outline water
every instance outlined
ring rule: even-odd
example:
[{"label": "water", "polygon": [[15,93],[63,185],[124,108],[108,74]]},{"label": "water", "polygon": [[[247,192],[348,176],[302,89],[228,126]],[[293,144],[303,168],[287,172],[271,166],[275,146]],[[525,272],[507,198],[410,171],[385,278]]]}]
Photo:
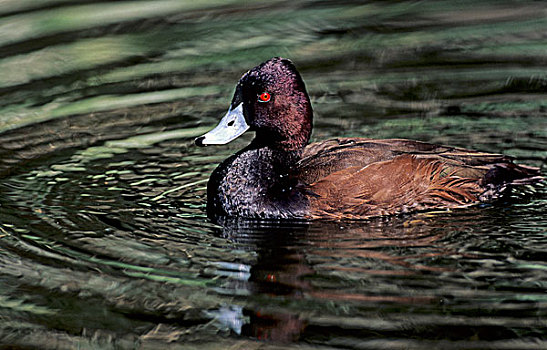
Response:
[{"label": "water", "polygon": [[0,344],[23,348],[130,348],[217,349],[345,348],[358,349],[461,348],[540,349],[547,347],[547,188],[527,188],[500,205],[355,222],[309,223],[230,221],[216,226],[205,217],[206,180],[218,163],[250,141],[251,134],[223,147],[196,148],[192,139],[210,129],[225,112],[239,76],[255,65],[277,54],[294,60],[308,87],[316,114],[314,140],[343,136],[394,137],[409,138],[513,155],[522,163],[547,168],[547,75],[547,6],[541,1],[332,2],[292,1],[251,2],[237,1],[72,2],[51,0],[0,2],[0,241]]}]

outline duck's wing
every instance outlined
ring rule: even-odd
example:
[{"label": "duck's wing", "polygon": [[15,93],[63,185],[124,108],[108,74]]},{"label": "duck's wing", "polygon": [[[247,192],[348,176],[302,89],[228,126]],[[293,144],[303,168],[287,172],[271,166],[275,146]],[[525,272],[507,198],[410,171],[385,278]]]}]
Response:
[{"label": "duck's wing", "polygon": [[299,176],[304,182],[311,183],[340,170],[355,166],[363,167],[376,162],[387,161],[401,155],[412,155],[419,159],[438,160],[446,164],[446,171],[455,172],[458,176],[479,178],[484,175],[493,164],[512,163],[511,158],[500,154],[494,154],[474,151],[462,148],[444,146],[417,141],[401,139],[391,139],[379,140],[363,138],[339,138],[308,145],[303,151],[302,158],[298,164]]},{"label": "duck's wing", "polygon": [[315,195],[309,197],[312,216],[317,217],[348,218],[359,219],[382,215],[390,215],[425,209],[459,207],[466,206],[475,202],[483,191],[477,180],[449,175],[443,175],[447,170],[442,162],[437,160],[421,159],[411,155],[401,155],[389,160],[375,162],[363,167],[353,166],[332,173],[308,185],[308,190]]},{"label": "duck's wing", "polygon": [[537,179],[538,169],[515,165],[510,158],[499,154],[492,154],[401,139],[379,140],[354,138],[331,140],[316,144],[312,144],[305,149],[299,165],[299,176],[309,194],[313,217],[360,218],[382,215],[388,215],[417,210],[466,206],[498,195],[510,184],[527,179]]}]

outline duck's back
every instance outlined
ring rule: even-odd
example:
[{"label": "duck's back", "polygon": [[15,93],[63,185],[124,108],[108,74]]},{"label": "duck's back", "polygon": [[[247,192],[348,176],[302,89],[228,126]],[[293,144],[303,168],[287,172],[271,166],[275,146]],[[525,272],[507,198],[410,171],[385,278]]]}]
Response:
[{"label": "duck's back", "polygon": [[349,218],[358,219],[381,215],[391,215],[410,211],[443,208],[463,207],[479,202],[490,201],[503,195],[512,185],[535,182],[541,179],[538,169],[514,164],[511,158],[503,155],[478,152],[460,148],[442,146],[416,141],[399,139],[377,140],[361,138],[342,138],[307,145],[298,164],[298,176],[310,195],[310,217],[315,218]]}]

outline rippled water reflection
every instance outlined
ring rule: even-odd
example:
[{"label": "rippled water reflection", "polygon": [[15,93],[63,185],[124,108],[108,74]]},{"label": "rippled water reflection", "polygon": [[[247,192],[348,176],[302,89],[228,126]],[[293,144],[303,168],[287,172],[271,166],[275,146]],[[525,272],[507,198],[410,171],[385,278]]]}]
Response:
[{"label": "rippled water reflection", "polygon": [[521,162],[546,169],[547,127],[545,91],[546,5],[538,1],[390,2],[339,3],[335,2],[188,2],[174,1],[95,3],[9,1],[0,4],[0,94],[0,344],[24,348],[324,348],[546,348],[547,191],[545,185],[526,189],[500,205],[357,222],[270,222],[229,220],[214,224],[205,217],[205,186],[210,173],[220,161],[245,145],[252,134],[224,147],[194,148],[193,138],[210,129],[226,109],[239,75],[258,63],[275,55],[292,57],[306,81],[316,113],[314,140],[338,136],[403,137],[509,154]]}]

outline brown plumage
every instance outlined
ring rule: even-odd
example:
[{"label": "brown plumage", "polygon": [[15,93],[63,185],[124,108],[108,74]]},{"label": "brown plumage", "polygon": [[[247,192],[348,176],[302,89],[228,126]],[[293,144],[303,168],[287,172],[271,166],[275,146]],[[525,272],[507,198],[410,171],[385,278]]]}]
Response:
[{"label": "brown plumage", "polygon": [[527,178],[526,183],[531,183],[540,179],[538,169],[515,165],[509,157],[497,154],[492,154],[401,139],[381,140],[358,138],[342,138],[312,144],[304,148],[302,158],[299,163],[298,177],[310,193],[311,218],[359,219],[383,215],[390,215],[420,210],[463,207],[480,202],[491,200],[501,195],[512,182],[509,178],[499,178],[502,174],[495,175],[502,169],[511,168],[514,178]]}]

